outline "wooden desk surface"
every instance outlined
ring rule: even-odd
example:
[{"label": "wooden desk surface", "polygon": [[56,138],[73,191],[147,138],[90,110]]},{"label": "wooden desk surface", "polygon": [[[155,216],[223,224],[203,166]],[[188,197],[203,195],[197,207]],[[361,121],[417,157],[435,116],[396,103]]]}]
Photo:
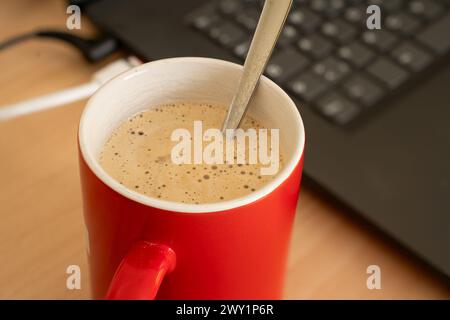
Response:
[{"label": "wooden desk surface", "polygon": [[[0,124],[0,299],[86,299],[90,296],[87,266],[83,235],[82,211],[76,152],[76,132],[79,119],[85,100],[64,107],[24,117]],[[285,293],[287,299],[380,299],[450,298],[450,288],[430,270],[348,215],[344,210],[334,207],[308,187],[303,186],[291,247]],[[89,80],[91,73],[106,63],[93,66],[86,63],[74,49],[50,40],[31,40],[0,53],[0,106],[27,98],[80,84]],[[10,0],[0,2],[0,40],[41,26],[62,28],[65,24],[65,1],[55,0]],[[66,290],[66,267],[75,264],[82,268],[82,290]],[[366,268],[373,264],[380,265],[382,274],[382,290],[368,290],[366,286]],[[93,28],[83,19],[81,34],[92,34]]]}]

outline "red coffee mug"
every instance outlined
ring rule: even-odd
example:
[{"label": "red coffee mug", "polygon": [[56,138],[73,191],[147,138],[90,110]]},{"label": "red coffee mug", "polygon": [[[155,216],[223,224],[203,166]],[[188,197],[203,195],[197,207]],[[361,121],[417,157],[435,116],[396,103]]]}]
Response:
[{"label": "red coffee mug", "polygon": [[80,170],[84,203],[84,215],[88,238],[88,249],[93,297],[97,299],[265,299],[281,299],[287,254],[293,219],[295,214],[301,177],[305,136],[302,120],[294,103],[282,89],[266,77],[262,77],[248,112],[268,128],[279,128],[281,152],[284,156],[284,165],[272,181],[259,190],[238,199],[210,204],[184,204],[148,197],[126,188],[109,176],[98,163],[98,156],[112,131],[128,118],[152,106],[180,102],[197,102],[229,105],[242,71],[242,66],[220,60],[201,58],[175,58],[147,63],[122,74],[106,84],[89,100],[81,118],[79,131]]}]

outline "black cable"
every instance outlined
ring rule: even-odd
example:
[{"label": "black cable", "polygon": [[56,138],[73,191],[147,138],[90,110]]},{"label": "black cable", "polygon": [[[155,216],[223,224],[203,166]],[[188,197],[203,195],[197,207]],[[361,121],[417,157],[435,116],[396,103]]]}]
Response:
[{"label": "black cable", "polygon": [[80,37],[70,33],[52,30],[43,30],[39,31],[33,32],[16,36],[6,40],[0,44],[0,51],[36,36],[37,37],[57,39],[65,42],[79,49],[85,58],[90,62],[95,62],[100,60],[117,50],[119,46],[118,42],[115,38],[108,36],[102,37],[98,39],[88,39]]},{"label": "black cable", "polygon": [[33,32],[30,33],[26,34],[24,34],[10,38],[0,44],[0,50],[3,50],[20,42],[27,40],[37,35]]}]

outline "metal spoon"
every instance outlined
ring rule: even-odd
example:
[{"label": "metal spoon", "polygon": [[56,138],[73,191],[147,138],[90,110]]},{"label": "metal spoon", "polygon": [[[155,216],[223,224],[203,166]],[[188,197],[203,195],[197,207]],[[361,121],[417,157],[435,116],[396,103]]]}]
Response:
[{"label": "metal spoon", "polygon": [[292,4],[292,0],[265,0],[264,7],[255,32],[244,66],[243,73],[240,79],[237,91],[229,107],[227,116],[223,124],[222,130],[238,128],[246,112],[250,100],[261,76],[270,57],[287,18],[290,8]]}]

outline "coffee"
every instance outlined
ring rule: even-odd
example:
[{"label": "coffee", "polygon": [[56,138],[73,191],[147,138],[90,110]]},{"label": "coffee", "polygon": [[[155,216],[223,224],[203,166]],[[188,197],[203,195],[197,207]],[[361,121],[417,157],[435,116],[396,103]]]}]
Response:
[{"label": "coffee", "polygon": [[[235,199],[249,194],[259,189],[273,179],[275,175],[261,175],[262,164],[236,163],[225,162],[221,164],[174,164],[171,153],[176,142],[170,139],[175,129],[184,128],[192,132],[194,128],[194,121],[202,121],[203,129],[214,128],[220,128],[227,112],[225,107],[208,104],[188,103],[178,103],[154,107],[136,115],[120,125],[112,134],[104,146],[99,159],[100,163],[106,172],[120,183],[128,188],[145,195],[171,201],[194,204],[211,203]],[[245,130],[251,128],[257,130],[262,128],[262,124],[247,115],[243,121],[241,128]],[[280,153],[279,170],[283,163]],[[247,148],[245,155],[249,152]]]}]

